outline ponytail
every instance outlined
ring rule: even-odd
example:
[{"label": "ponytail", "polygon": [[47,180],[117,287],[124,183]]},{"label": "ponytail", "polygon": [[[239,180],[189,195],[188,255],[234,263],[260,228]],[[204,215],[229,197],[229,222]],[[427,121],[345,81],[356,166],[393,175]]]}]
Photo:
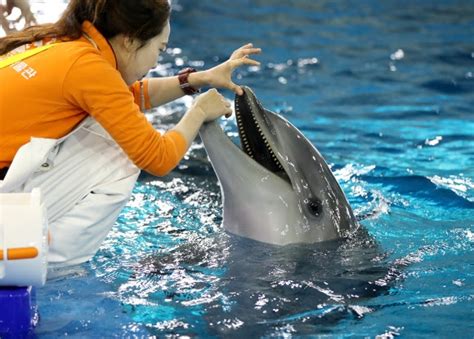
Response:
[{"label": "ponytail", "polygon": [[87,20],[91,22],[106,39],[110,39],[119,34],[123,34],[131,38],[139,40],[142,46],[150,39],[161,33],[170,17],[171,7],[168,0],[71,0],[65,11],[57,22],[53,24],[38,25],[27,28],[22,31],[13,33],[0,39],[0,55],[5,54],[20,46],[47,38],[53,38],[69,40],[79,39],[82,35],[82,23]]}]

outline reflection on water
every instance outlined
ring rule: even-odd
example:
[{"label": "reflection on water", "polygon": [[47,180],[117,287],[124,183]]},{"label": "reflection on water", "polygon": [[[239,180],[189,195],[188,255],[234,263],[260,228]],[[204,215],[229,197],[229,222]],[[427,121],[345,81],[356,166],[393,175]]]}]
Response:
[{"label": "reflection on water", "polygon": [[[177,311],[183,308],[205,318],[205,323],[200,326],[204,333],[223,336],[268,335],[277,331],[286,332],[280,328],[290,326],[295,333],[310,334],[324,327],[330,328],[335,322],[345,318],[359,318],[372,310],[364,305],[364,301],[371,297],[386,293],[397,275],[395,269],[388,267],[376,244],[362,233],[358,238],[345,242],[336,242],[310,246],[298,246],[276,247],[233,236],[218,235],[211,240],[192,242],[177,248],[166,255],[150,255],[138,269],[140,286],[132,284],[127,286],[125,294],[132,298],[139,296],[148,302],[171,305]],[[148,305],[133,310],[135,319],[145,320],[150,314]],[[182,322],[180,327],[173,328],[175,333],[200,334],[190,329],[191,323]],[[158,289],[158,293],[148,294],[151,286]]]}]

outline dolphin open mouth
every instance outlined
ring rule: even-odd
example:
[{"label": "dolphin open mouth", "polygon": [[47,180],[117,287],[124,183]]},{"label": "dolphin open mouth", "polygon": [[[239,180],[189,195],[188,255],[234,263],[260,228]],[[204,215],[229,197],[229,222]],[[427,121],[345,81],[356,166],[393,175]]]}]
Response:
[{"label": "dolphin open mouth", "polygon": [[235,103],[235,111],[238,130],[243,152],[266,169],[288,181],[290,180],[275,152],[272,148],[270,140],[265,134],[264,129],[268,130],[258,121],[263,119],[261,112],[265,112],[265,110],[249,89],[245,88],[243,96],[236,96]]},{"label": "dolphin open mouth", "polygon": [[309,243],[338,239],[345,237],[358,228],[353,212],[342,190],[323,157],[308,139],[284,117],[264,108],[251,89],[243,86],[243,96],[235,95],[235,113],[241,145],[236,145],[228,136],[216,120],[203,124],[199,132],[210,161],[219,181],[222,194],[223,214],[223,225],[229,232],[272,244]]}]

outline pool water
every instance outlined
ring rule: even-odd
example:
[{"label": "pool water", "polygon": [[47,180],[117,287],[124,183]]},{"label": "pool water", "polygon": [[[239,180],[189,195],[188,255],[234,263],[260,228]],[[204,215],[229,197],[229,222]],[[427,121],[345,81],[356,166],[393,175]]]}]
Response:
[{"label": "pool water", "polygon": [[[41,317],[36,333],[40,337],[102,337],[186,335],[204,337],[243,337],[308,335],[406,337],[424,336],[473,338],[474,330],[474,1],[295,1],[243,0],[183,1],[173,1],[172,32],[169,50],[149,76],[172,75],[185,65],[208,69],[226,58],[237,47],[249,41],[262,48],[261,66],[238,70],[234,81],[251,87],[266,107],[285,116],[316,145],[332,168],[356,214],[365,218],[361,223],[370,234],[352,242],[278,248],[228,235],[221,227],[221,191],[199,139],[176,170],[163,179],[142,174],[131,199],[104,244],[90,263],[51,275],[50,282],[36,293]],[[186,98],[146,114],[158,129],[168,129],[178,120],[192,99]],[[230,138],[238,139],[234,119],[221,121]],[[232,101],[232,92],[223,92]]]}]

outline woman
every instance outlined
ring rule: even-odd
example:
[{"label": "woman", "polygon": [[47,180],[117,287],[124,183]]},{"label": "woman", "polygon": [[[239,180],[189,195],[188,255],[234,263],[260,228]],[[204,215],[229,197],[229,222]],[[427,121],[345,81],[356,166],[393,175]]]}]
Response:
[{"label": "woman", "polygon": [[187,94],[193,94],[202,86],[226,88],[242,95],[242,89],[231,81],[232,71],[239,66],[260,64],[247,56],[261,52],[250,44],[237,49],[227,61],[211,69],[202,72],[186,69],[178,76],[166,78],[140,80],[155,64],[161,51],[166,49],[170,32],[170,6],[168,0],[72,0],[58,22],[50,25],[36,26],[0,39],[0,171],[0,192],[28,192],[35,187],[40,187],[44,196],[52,240],[48,259],[50,264],[62,266],[84,262],[92,257],[109,231],[130,195],[140,169],[158,176],[164,176],[175,167],[185,154],[202,124],[232,113],[230,105],[214,88],[197,97],[192,106],[174,128],[163,134],[154,130],[141,111],[164,104]]}]

